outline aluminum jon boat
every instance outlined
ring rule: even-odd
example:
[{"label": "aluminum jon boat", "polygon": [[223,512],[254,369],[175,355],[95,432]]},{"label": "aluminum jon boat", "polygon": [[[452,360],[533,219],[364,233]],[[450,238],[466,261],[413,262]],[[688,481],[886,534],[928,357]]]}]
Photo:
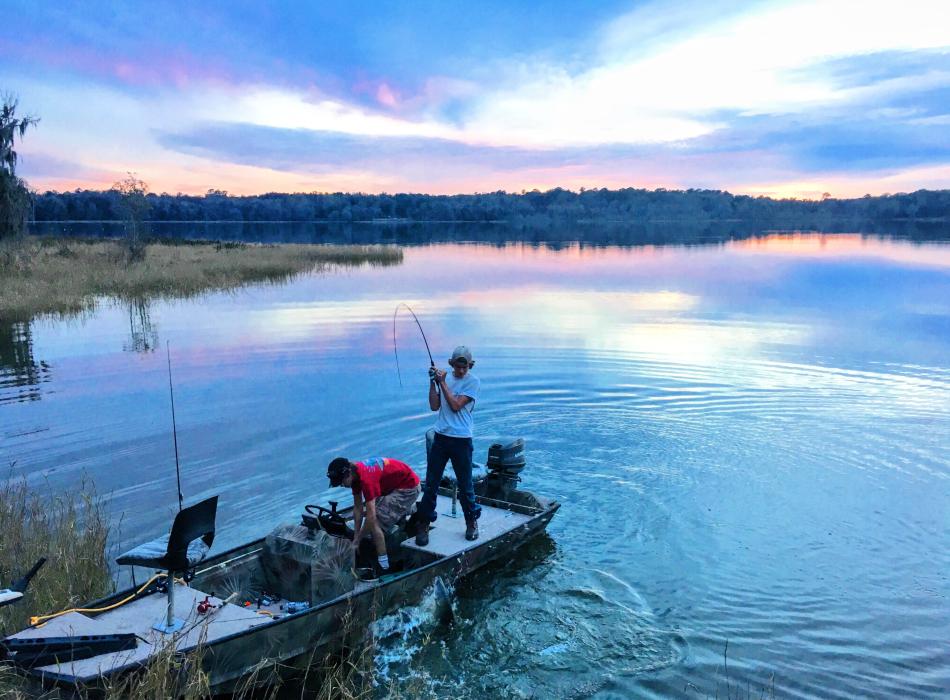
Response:
[{"label": "aluminum jon boat", "polygon": [[523,441],[494,445],[489,452],[488,469],[475,478],[476,497],[482,508],[479,540],[464,539],[465,522],[455,504],[453,479],[444,478],[438,497],[438,515],[426,547],[416,546],[412,518],[403,520],[385,533],[394,573],[376,578],[371,565],[376,558],[370,540],[364,540],[355,561],[351,542],[352,504],[330,503],[307,506],[300,523],[282,524],[261,539],[213,556],[206,556],[213,539],[217,496],[180,511],[169,535],[119,557],[119,562],[163,570],[144,585],[134,586],[76,610],[34,620],[38,623],[3,640],[0,650],[19,670],[44,688],[92,688],[143,668],[157,653],[170,648],[181,654],[200,649],[199,657],[215,692],[229,692],[256,670],[273,663],[274,668],[304,668],[347,643],[347,630],[361,634],[376,618],[419,602],[429,588],[454,581],[492,561],[512,556],[517,548],[543,531],[561,504],[517,487],[524,464]]}]

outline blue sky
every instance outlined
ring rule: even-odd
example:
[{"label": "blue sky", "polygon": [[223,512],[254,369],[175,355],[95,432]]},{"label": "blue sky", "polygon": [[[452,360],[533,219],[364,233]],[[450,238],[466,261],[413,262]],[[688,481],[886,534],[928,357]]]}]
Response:
[{"label": "blue sky", "polygon": [[950,4],[944,1],[864,2],[550,2],[520,5],[510,2],[126,3],[7,1],[7,27],[0,37],[0,89],[19,95],[21,110],[43,119],[23,142],[21,173],[37,190],[108,186],[131,170],[158,191],[201,193],[213,187],[241,194],[270,191],[465,192],[561,187],[704,187],[778,196],[855,196],[950,186]]}]

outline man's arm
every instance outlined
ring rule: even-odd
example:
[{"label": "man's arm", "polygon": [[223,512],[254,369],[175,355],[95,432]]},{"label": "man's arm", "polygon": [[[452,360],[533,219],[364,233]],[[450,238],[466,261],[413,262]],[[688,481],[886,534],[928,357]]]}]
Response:
[{"label": "man's arm", "polygon": [[439,375],[439,385],[442,391],[444,397],[450,408],[455,412],[461,411],[463,407],[472,401],[471,397],[465,395],[455,396],[451,391],[445,381],[445,374]]},{"label": "man's arm", "polygon": [[354,497],[354,543],[358,545],[362,534],[363,520],[363,501],[361,492],[355,492]]},{"label": "man's arm", "polygon": [[429,396],[428,394],[430,409],[433,411],[438,411],[441,406],[440,396],[437,390],[437,383],[434,381],[430,381]]},{"label": "man's arm", "polygon": [[385,537],[383,532],[377,521],[376,512],[376,504],[375,499],[366,502],[366,525],[369,529],[371,533],[376,547],[377,555],[382,556],[386,555]]}]

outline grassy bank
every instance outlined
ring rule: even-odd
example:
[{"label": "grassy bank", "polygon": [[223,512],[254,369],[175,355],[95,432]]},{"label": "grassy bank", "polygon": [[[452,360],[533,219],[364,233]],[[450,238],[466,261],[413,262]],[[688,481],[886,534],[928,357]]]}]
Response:
[{"label": "grassy bank", "polygon": [[[28,625],[30,616],[39,611],[47,612],[66,608],[105,595],[112,587],[106,556],[109,525],[101,500],[90,483],[82,481],[72,493],[55,495],[29,488],[26,481],[0,478],[0,588],[8,586],[42,556],[48,560],[34,578],[22,599],[16,603],[0,608],[0,637],[13,633]],[[28,698],[19,679],[8,666],[0,661],[0,698]]]},{"label": "grassy bank", "polygon": [[391,265],[401,263],[402,252],[395,248],[376,246],[333,246],[294,244],[262,245],[154,241],[147,245],[141,259],[131,260],[126,246],[120,241],[28,237],[0,243],[0,317],[22,319],[45,314],[69,314],[92,310],[101,298],[131,299],[188,297],[211,291],[235,289],[262,282],[280,283],[302,273],[336,266]]},{"label": "grassy bank", "polygon": [[31,614],[38,610],[46,612],[99,597],[112,590],[106,555],[106,547],[109,530],[108,520],[101,500],[90,483],[82,481],[71,494],[44,494],[45,489],[30,489],[24,480],[0,480],[0,587],[4,587],[23,574],[39,558],[46,557],[47,561],[31,584],[22,600],[15,604],[0,608],[0,633],[10,633],[27,625]]}]

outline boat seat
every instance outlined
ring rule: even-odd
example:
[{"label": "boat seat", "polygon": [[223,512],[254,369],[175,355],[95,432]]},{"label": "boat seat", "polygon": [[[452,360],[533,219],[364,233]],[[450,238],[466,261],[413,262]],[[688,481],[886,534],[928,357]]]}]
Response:
[{"label": "boat seat", "polygon": [[204,559],[214,540],[216,511],[218,496],[215,496],[178,511],[169,534],[141,545],[116,558],[118,564],[165,569],[168,573],[165,586],[168,595],[165,621],[157,623],[153,628],[163,633],[172,633],[182,629],[184,622],[174,617],[175,573],[187,572]]},{"label": "boat seat", "polygon": [[[170,533],[138,546],[120,556],[117,560],[117,564],[141,566],[158,569],[169,569],[166,565]],[[210,548],[201,537],[188,543],[185,555],[186,569],[193,568],[205,558]]]},{"label": "boat seat", "polygon": [[188,571],[202,561],[209,551],[214,539],[216,510],[218,497],[215,496],[182,510],[176,515],[170,533],[138,546],[118,557],[115,561],[121,565],[133,565],[161,569],[174,572]]}]

